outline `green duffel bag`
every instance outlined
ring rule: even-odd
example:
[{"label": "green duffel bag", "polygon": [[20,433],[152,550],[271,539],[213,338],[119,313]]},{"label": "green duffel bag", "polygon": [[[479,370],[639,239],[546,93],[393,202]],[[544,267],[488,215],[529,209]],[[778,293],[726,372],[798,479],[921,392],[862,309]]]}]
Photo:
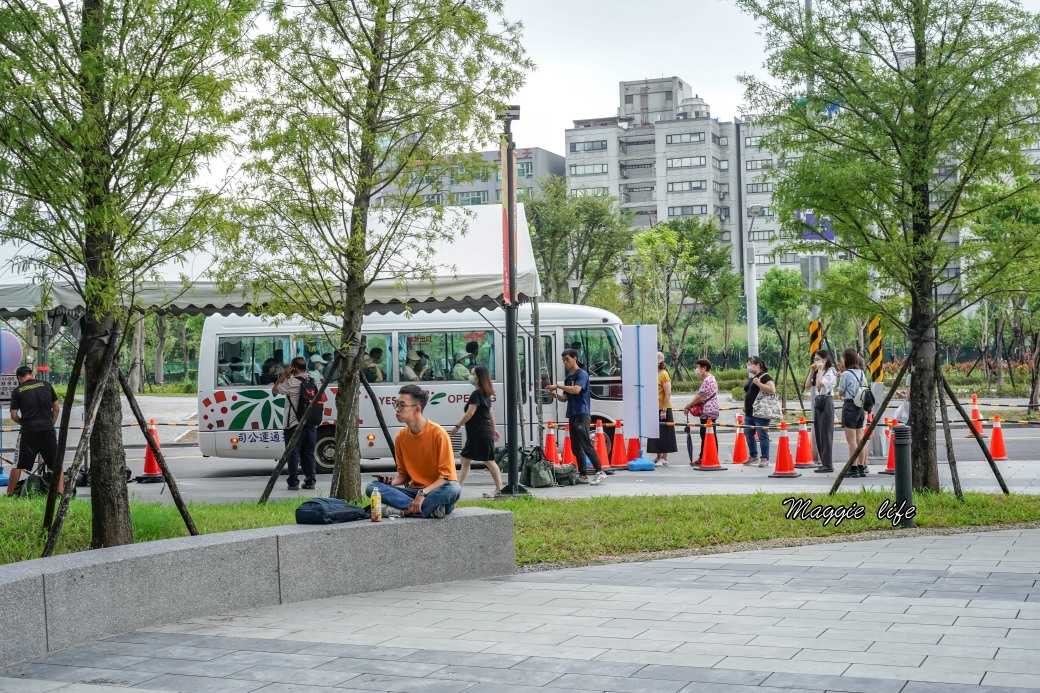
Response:
[{"label": "green duffel bag", "polygon": [[554,465],[553,470],[556,484],[560,486],[574,486],[578,484],[578,472],[575,464],[565,464],[563,465]]}]

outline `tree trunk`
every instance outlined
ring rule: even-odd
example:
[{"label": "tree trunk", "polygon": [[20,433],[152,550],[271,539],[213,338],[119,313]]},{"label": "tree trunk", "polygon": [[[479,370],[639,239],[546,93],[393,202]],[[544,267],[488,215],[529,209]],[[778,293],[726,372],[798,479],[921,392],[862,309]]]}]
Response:
[{"label": "tree trunk", "polygon": [[1002,394],[1003,386],[1003,334],[1005,321],[1003,311],[1000,311],[996,317],[994,339],[994,348],[996,379],[996,390],[998,396]]},{"label": "tree trunk", "polygon": [[131,347],[131,361],[128,379],[131,390],[135,393],[143,393],[144,379],[144,315],[139,313],[134,316],[134,329]]},{"label": "tree trunk", "polygon": [[336,486],[330,490],[330,496],[350,501],[362,497],[360,444],[358,428],[358,415],[361,359],[355,346],[360,336],[363,316],[364,296],[363,287],[352,291],[349,287],[346,294],[356,298],[348,298],[343,305],[343,325],[341,329],[340,355],[342,360],[338,375],[338,388],[336,394],[337,419],[336,438]]},{"label": "tree trunk", "polygon": [[[925,340],[919,347],[912,363],[912,383],[910,395],[910,422],[914,434],[911,443],[911,454],[913,466],[913,486],[916,491],[930,490],[936,492],[940,490],[938,474],[935,422],[935,405],[936,391],[935,360],[937,356],[934,339],[933,312],[927,298],[915,298],[912,306],[909,326],[912,337],[916,340]],[[932,292],[931,280],[926,271],[919,278],[919,296],[930,297]]]},{"label": "tree trunk", "polygon": [[1034,334],[1033,345],[1033,355],[1031,367],[1031,386],[1029,404],[1033,407],[1030,413],[1040,413],[1036,408],[1040,403],[1040,331]]},{"label": "tree trunk", "polygon": [[160,386],[164,384],[165,352],[167,336],[168,336],[167,319],[165,314],[160,314],[156,316],[156,338],[157,338],[153,373],[155,385]]},{"label": "tree trunk", "polygon": [[[97,379],[88,376],[85,389],[85,403],[88,408],[95,397],[103,397],[90,441],[90,475],[92,518],[92,549],[133,543],[125,469],[126,463],[121,429],[122,415],[118,382],[112,377],[99,389]],[[101,373],[106,343],[99,339],[90,339],[85,362],[85,373]],[[117,320],[110,314],[100,321],[93,320],[88,307],[85,323],[85,337],[110,332],[117,339],[119,334],[114,329]]]}]

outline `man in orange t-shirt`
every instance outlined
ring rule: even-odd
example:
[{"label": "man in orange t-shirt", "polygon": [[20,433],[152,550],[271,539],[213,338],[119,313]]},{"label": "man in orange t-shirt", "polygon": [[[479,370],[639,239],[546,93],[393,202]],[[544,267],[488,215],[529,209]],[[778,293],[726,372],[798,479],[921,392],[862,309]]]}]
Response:
[{"label": "man in orange t-shirt", "polygon": [[457,483],[454,453],[449,436],[441,426],[424,418],[423,412],[429,397],[418,385],[406,384],[400,390],[395,407],[397,420],[405,426],[395,438],[396,478],[380,477],[366,486],[366,495],[371,496],[372,492],[378,490],[382,496],[384,516],[421,516],[441,519],[452,512],[461,495],[461,486]]}]

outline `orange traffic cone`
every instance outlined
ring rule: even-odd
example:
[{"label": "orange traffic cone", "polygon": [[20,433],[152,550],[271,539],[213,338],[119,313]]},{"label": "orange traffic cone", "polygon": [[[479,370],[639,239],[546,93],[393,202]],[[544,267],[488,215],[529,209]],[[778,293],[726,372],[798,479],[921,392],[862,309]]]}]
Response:
[{"label": "orange traffic cone", "polygon": [[894,438],[894,428],[898,422],[894,419],[885,419],[888,429],[886,433],[888,440],[888,453],[886,469],[878,471],[879,474],[895,475]]},{"label": "orange traffic cone", "polygon": [[606,437],[603,428],[602,420],[597,420],[595,443],[595,448],[596,454],[600,461],[601,465],[607,465],[610,459],[607,452]]},{"label": "orange traffic cone", "polygon": [[815,466],[812,456],[812,445],[804,416],[799,418],[799,424],[798,439],[795,458],[795,467],[811,467]]},{"label": "orange traffic cone", "polygon": [[992,438],[990,446],[990,451],[991,455],[995,461],[1008,459],[1005,448],[1000,418],[999,415],[994,415],[992,433]]},{"label": "orange traffic cone", "polygon": [[560,465],[561,463],[554,430],[554,424],[550,419],[547,423],[547,431],[544,446],[545,457],[555,465]]},{"label": "orange traffic cone", "polygon": [[743,415],[738,414],[736,419],[737,423],[736,438],[732,460],[732,464],[737,465],[741,465],[748,461],[749,457],[749,453],[745,436],[742,428],[744,419]]},{"label": "orange traffic cone", "polygon": [[772,478],[788,478],[799,477],[802,475],[795,471],[788,438],[786,422],[781,422],[779,426],[780,431],[777,449],[777,458],[774,473],[769,475]]},{"label": "orange traffic cone", "polygon": [[[976,393],[971,395],[972,405],[971,418],[974,429],[980,436],[985,437],[982,420],[978,407],[977,397]],[[969,437],[974,437],[969,433]]]},{"label": "orange traffic cone", "polygon": [[570,437],[569,424],[564,426],[567,432],[567,436],[564,441],[562,462],[564,465],[569,464],[573,464],[577,467],[577,461],[572,449]]},{"label": "orange traffic cone", "polygon": [[630,437],[628,440],[628,447],[626,456],[629,462],[639,458],[641,451],[639,437]]},{"label": "orange traffic cone", "polygon": [[[134,478],[139,483],[148,483],[163,482],[163,477],[154,454],[151,447],[146,445],[146,451],[144,468],[143,473]],[[149,421],[149,429],[152,436],[155,441],[157,448],[161,449],[157,432],[154,420]]]},{"label": "orange traffic cone", "polygon": [[693,468],[700,471],[721,471],[726,470],[720,464],[718,453],[717,442],[712,421],[709,419],[706,424],[705,438],[703,447],[704,451],[703,457],[700,465]]},{"label": "orange traffic cone", "polygon": [[609,464],[612,467],[626,467],[628,461],[626,457],[626,451],[622,428],[622,421],[618,420],[615,425],[615,434]]}]

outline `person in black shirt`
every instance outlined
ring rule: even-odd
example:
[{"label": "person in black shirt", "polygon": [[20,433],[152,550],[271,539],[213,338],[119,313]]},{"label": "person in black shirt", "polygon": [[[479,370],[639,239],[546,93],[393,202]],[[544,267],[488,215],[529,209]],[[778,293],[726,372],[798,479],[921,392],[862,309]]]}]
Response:
[{"label": "person in black shirt", "polygon": [[501,473],[495,461],[494,444],[500,436],[496,429],[491,398],[495,393],[488,369],[484,366],[476,366],[471,370],[470,381],[475,387],[467,402],[462,419],[450,432],[452,436],[465,426],[467,437],[466,443],[460,454],[461,461],[460,486],[464,484],[470,470],[471,460],[482,461],[492,476],[495,487],[493,492],[483,495],[492,498],[497,496],[502,487]]},{"label": "person in black shirt", "polygon": [[55,425],[60,409],[55,391],[49,383],[32,379],[32,369],[27,366],[21,366],[15,371],[19,384],[11,394],[10,411],[12,420],[21,426],[19,451],[17,467],[11,471],[8,486],[8,496],[12,496],[23,470],[31,470],[37,455],[41,455],[51,473],[51,478],[56,480],[58,493],[63,493],[63,476],[58,455]]},{"label": "person in black shirt", "polygon": [[[745,425],[744,433],[748,444],[749,458],[744,465],[752,465],[757,462],[759,467],[767,467],[769,463],[769,419],[753,417],[753,406],[760,392],[768,394],[772,394],[776,392],[775,382],[767,372],[767,366],[759,356],[750,356],[747,361],[747,367],[749,378],[744,387],[745,395],[744,405]],[[761,447],[761,457],[759,457],[759,443]]]}]

